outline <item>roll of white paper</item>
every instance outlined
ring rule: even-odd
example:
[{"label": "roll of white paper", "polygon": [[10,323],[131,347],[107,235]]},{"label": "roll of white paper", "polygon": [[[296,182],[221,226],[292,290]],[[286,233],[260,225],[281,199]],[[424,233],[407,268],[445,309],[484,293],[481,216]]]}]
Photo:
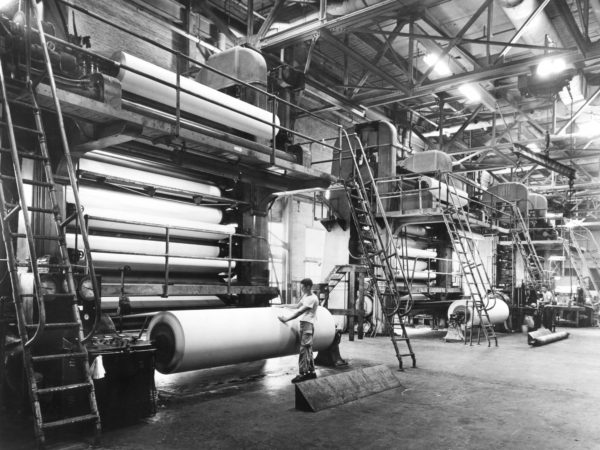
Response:
[{"label": "roll of white paper", "polygon": [[[415,271],[409,270],[404,273],[406,279],[413,280],[420,280],[418,281],[428,280],[432,279],[436,277],[436,271]],[[399,271],[395,274],[397,279],[403,279]]]},{"label": "roll of white paper", "polygon": [[428,259],[433,259],[437,257],[437,252],[434,250],[421,249],[411,248],[406,248],[398,247],[397,251],[399,256],[407,258],[418,258],[423,260]]},{"label": "roll of white paper", "polygon": [[169,176],[130,168],[88,159],[81,158],[78,163],[79,170],[105,176],[109,176],[158,187],[167,187],[171,189],[179,189],[183,191],[192,192],[201,195],[221,196],[221,192],[219,188],[213,185]]},{"label": "roll of white paper", "polygon": [[430,189],[427,189],[433,197],[444,203],[454,204],[461,207],[467,205],[469,199],[466,191],[450,186],[431,177],[424,176],[420,180]]},{"label": "roll of white paper", "polygon": [[405,272],[419,272],[427,270],[428,262],[424,260],[418,259],[420,260],[408,259],[401,259],[401,266]]},{"label": "roll of white paper", "polygon": [[[201,98],[184,92],[180,93],[180,106],[181,110],[209,120],[250,134],[265,139],[270,139],[272,135],[272,126],[257,119],[272,123],[274,114],[235,98],[185,77],[180,77],[180,83],[181,88],[199,95]],[[159,103],[176,108],[176,89],[153,80],[134,72],[121,68],[118,75],[123,90]],[[124,52],[118,52],[113,55],[113,59],[128,67],[175,85],[177,80],[177,74]],[[280,125],[277,117],[275,125]]]},{"label": "roll of white paper", "polygon": [[[472,300],[460,299],[462,300],[457,300],[450,304],[448,311],[448,319],[450,319],[450,315],[461,312],[465,314],[465,322],[467,326],[471,326],[471,317],[473,317],[473,323],[475,326],[479,325],[480,321],[478,314],[474,310],[474,305]],[[485,299],[483,303],[489,306],[486,309],[492,324],[498,324],[503,322],[509,317],[509,308],[507,304],[499,298],[493,298],[489,299]]]},{"label": "roll of white paper", "polygon": [[[89,239],[93,263],[99,269],[118,269],[126,264],[134,271],[164,272],[166,262],[165,253],[165,242],[91,235]],[[220,252],[218,246],[184,244],[180,243],[169,243],[169,254],[174,256],[169,256],[169,270],[173,273],[213,274],[222,272],[228,269],[228,261],[209,259],[194,259],[185,257],[216,258]],[[81,239],[77,240],[75,234],[66,234],[67,248],[77,248],[82,249]],[[128,252],[135,253],[147,253],[147,255],[128,254]],[[107,253],[110,251],[118,251],[124,253]],[[231,267],[235,269],[235,262],[232,262]]]},{"label": "roll of white paper", "polygon": [[[166,261],[164,257],[120,254],[96,252],[92,252],[92,258],[94,265],[97,269],[114,270],[118,270],[124,266],[129,266],[133,272],[164,272]],[[228,262],[221,260],[197,260],[185,258],[177,258],[173,257],[168,259],[169,267],[169,272],[174,273],[179,272],[183,273],[204,274],[216,274],[228,271]],[[232,262],[230,267],[235,268],[235,262]]]},{"label": "roll of white paper", "polygon": [[[298,352],[300,338],[297,319],[283,325],[276,316],[292,314],[289,310],[278,308],[228,308],[224,309],[161,312],[151,320],[148,330],[149,339],[157,346],[156,367],[162,373],[175,373],[290,355]],[[332,343],[335,336],[335,323],[332,315],[325,308],[319,307],[317,311],[314,334],[313,350],[317,351],[327,349]]]},{"label": "roll of white paper", "polygon": [[[225,303],[217,297],[213,296],[206,296],[202,297],[192,296],[170,296],[166,298],[157,296],[132,296],[128,295],[132,310],[144,310],[157,311],[171,309],[214,308],[224,307]],[[101,305],[103,310],[114,310],[118,307],[119,301],[119,297],[102,297]]]},{"label": "roll of white paper", "polygon": [[[159,256],[166,254],[166,243],[162,241],[155,241],[140,239],[134,239],[94,235],[89,235],[89,241],[92,252],[102,252],[117,251],[125,253],[145,253],[151,256]],[[169,242],[169,254],[173,257],[217,258],[219,254],[219,247],[211,245],[201,245],[182,243],[177,243]],[[77,239],[76,234],[68,233],[66,236],[67,247],[80,249],[83,248],[81,238]]]},{"label": "roll of white paper", "polygon": [[[220,240],[235,232],[235,225],[218,225],[222,218],[222,212],[218,209],[148,197],[128,193],[116,192],[82,185],[79,190],[80,197],[85,215],[129,222],[131,223],[112,222],[107,220],[91,219],[88,223],[90,229],[95,229],[116,232],[128,232],[140,234],[165,235],[165,226],[188,228],[192,230],[170,230],[171,236],[213,240]],[[73,202],[73,195],[71,190],[67,188],[67,202]],[[139,225],[145,223],[152,225]]]}]

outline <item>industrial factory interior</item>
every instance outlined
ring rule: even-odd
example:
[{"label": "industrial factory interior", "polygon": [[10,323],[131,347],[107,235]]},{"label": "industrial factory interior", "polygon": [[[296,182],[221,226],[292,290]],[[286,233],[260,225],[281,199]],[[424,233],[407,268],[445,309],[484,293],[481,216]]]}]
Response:
[{"label": "industrial factory interior", "polygon": [[600,449],[600,0],[0,0],[0,449],[304,449],[308,448],[427,449]]}]

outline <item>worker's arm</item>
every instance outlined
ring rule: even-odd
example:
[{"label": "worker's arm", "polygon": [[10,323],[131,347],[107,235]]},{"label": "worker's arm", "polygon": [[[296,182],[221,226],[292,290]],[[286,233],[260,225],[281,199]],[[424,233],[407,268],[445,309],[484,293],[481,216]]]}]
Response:
[{"label": "worker's arm", "polygon": [[285,323],[298,317],[305,313],[307,311],[311,309],[309,306],[303,305],[302,306],[299,302],[298,307],[299,309],[290,316],[286,318],[287,317],[281,316],[283,315],[278,316],[279,320],[283,323]]}]

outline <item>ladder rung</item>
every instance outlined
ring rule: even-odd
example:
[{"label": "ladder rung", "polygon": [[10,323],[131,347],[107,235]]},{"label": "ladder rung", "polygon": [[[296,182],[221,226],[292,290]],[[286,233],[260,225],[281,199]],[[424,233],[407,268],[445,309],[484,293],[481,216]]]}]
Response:
[{"label": "ladder rung", "polygon": [[[62,239],[58,236],[40,235],[32,235],[33,240],[34,239],[43,240],[51,240],[58,241]],[[24,233],[13,233],[15,232],[11,233],[12,237],[21,238],[27,238],[27,235]]]},{"label": "ladder rung", "polygon": [[[47,158],[39,153],[31,152],[17,151],[18,155],[25,158],[39,160],[45,161]],[[3,153],[12,154],[11,150],[7,148],[0,148],[0,153]]]},{"label": "ladder rung", "polygon": [[42,425],[43,428],[52,428],[69,425],[77,423],[93,421],[99,420],[99,416],[92,414],[77,416],[64,419],[56,421],[44,423]]},{"label": "ladder rung", "polygon": [[[37,186],[42,187],[52,187],[55,186],[51,183],[47,182],[28,179],[22,179],[23,183],[29,185]],[[16,181],[16,178],[12,176],[6,175],[0,175],[0,179],[4,180],[15,181]]]},{"label": "ladder rung", "polygon": [[[54,214],[55,210],[48,208],[42,208],[30,206],[28,206],[28,211],[41,213]],[[12,203],[7,203],[5,204],[9,207],[16,207],[20,205]]]},{"label": "ladder rung", "polygon": [[[19,130],[28,132],[40,135],[43,134],[43,133],[36,129],[31,128],[13,124],[13,128]],[[0,125],[8,126],[7,122],[3,121],[0,121]]]},{"label": "ladder rung", "polygon": [[87,352],[73,352],[69,353],[66,353],[46,355],[37,355],[31,357],[32,361],[37,362],[49,361],[54,360],[60,359],[79,358],[85,358],[88,356]]},{"label": "ladder rung", "polygon": [[[57,329],[74,328],[78,328],[80,323],[76,322],[56,322],[54,323],[46,323],[44,327],[44,329]],[[37,329],[37,325],[26,325],[27,329]]]},{"label": "ladder rung", "polygon": [[72,293],[56,293],[54,294],[43,294],[42,296],[44,300],[45,301],[66,300],[75,300],[75,295]]},{"label": "ladder rung", "polygon": [[77,383],[75,384],[71,384],[67,385],[57,386],[46,388],[41,388],[37,390],[37,393],[42,395],[52,393],[87,388],[91,388],[90,383]]},{"label": "ladder rung", "polygon": [[[38,263],[37,266],[43,268],[50,268],[67,269],[70,267],[76,267],[85,268],[86,266],[71,265],[63,264],[54,264],[42,263]],[[30,267],[32,263],[26,262],[19,262],[18,261],[17,266],[22,267]]]}]

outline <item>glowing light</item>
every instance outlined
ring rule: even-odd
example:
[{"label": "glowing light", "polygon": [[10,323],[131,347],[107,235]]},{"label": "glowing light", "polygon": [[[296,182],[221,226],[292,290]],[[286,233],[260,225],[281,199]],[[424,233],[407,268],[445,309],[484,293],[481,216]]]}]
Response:
[{"label": "glowing light", "polygon": [[443,77],[453,75],[448,65],[445,61],[441,60],[438,54],[430,53],[425,55],[423,59],[425,63],[429,66],[434,66],[434,72]]},{"label": "glowing light", "polygon": [[532,152],[537,153],[541,152],[541,148],[535,143],[531,143],[526,145],[526,147],[532,151]]},{"label": "glowing light", "polygon": [[561,58],[544,58],[538,65],[536,71],[536,75],[541,78],[547,78],[559,74],[567,69],[567,66],[565,60]]},{"label": "glowing light", "polygon": [[481,99],[481,95],[474,85],[470,84],[463,84],[458,88],[461,93],[466,97],[469,102],[479,102]]}]

